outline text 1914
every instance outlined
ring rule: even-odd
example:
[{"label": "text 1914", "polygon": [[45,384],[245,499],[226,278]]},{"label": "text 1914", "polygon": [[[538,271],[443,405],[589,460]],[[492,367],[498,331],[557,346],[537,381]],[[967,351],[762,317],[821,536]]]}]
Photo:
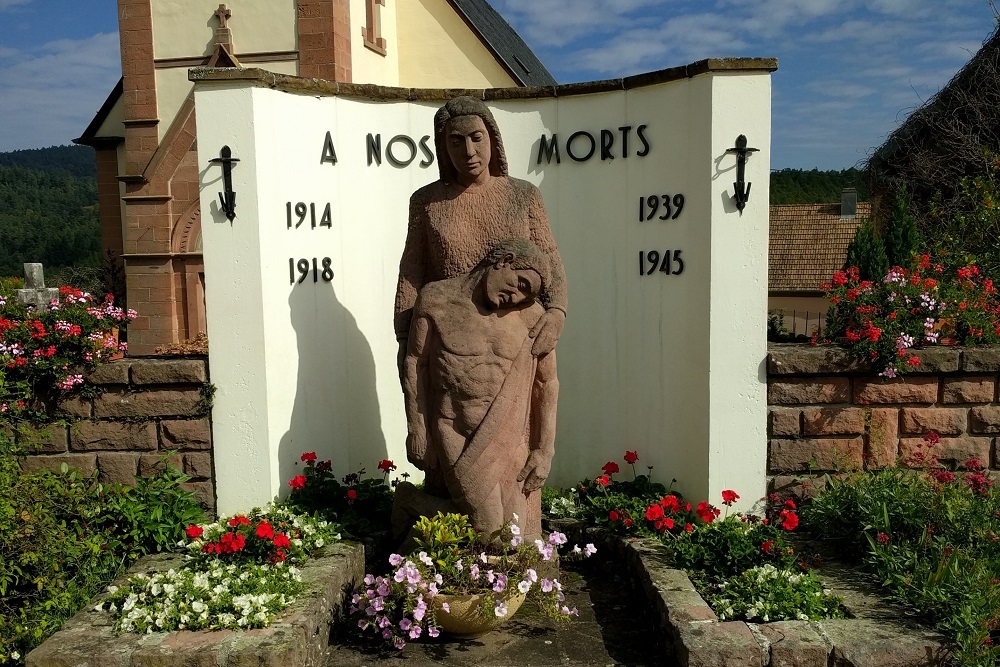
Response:
[{"label": "text 1914", "polygon": [[331,204],[327,203],[317,219],[317,203],[298,202],[293,204],[292,202],[286,202],[286,225],[287,229],[298,229],[303,225],[307,218],[310,220],[310,228],[315,229],[318,227],[332,228],[332,217]]},{"label": "text 1914", "polygon": [[668,275],[680,275],[684,270],[685,264],[681,256],[681,250],[673,250],[673,253],[668,249],[661,254],[658,250],[651,250],[647,251],[643,250],[639,250],[639,260],[640,276],[650,276],[658,271]]},{"label": "text 1914", "polygon": [[332,269],[332,260],[328,257],[319,259],[315,258],[309,259],[305,258],[299,259],[289,258],[289,270],[290,284],[294,285],[304,283],[310,274],[312,274],[312,282],[316,283],[321,280],[325,282],[331,282],[334,277],[334,273]]}]

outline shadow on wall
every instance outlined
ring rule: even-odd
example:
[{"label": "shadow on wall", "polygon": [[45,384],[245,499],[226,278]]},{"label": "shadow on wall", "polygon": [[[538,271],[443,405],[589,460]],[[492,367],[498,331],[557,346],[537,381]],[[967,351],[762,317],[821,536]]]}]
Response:
[{"label": "shadow on wall", "polygon": [[281,438],[277,452],[282,498],[289,492],[287,482],[301,471],[300,457],[303,452],[316,451],[320,460],[332,459],[334,472],[339,477],[353,471],[349,467],[363,465],[370,473],[381,459],[388,458],[376,387],[376,369],[371,347],[348,309],[338,300],[332,284],[323,282],[313,284],[308,281],[292,288],[289,300],[291,322],[296,335],[298,365],[294,400],[287,432]]}]

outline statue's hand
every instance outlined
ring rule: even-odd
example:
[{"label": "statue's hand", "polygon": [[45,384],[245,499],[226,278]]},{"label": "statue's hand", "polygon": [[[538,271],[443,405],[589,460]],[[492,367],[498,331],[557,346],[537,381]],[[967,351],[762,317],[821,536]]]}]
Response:
[{"label": "statue's hand", "polygon": [[531,453],[525,465],[517,476],[517,482],[524,482],[523,487],[523,491],[526,495],[532,492],[542,488],[550,470],[551,462],[551,457],[537,450]]},{"label": "statue's hand", "polygon": [[556,308],[550,308],[542,315],[529,333],[529,337],[535,338],[532,348],[532,355],[537,357],[545,355],[554,349],[563,329],[566,315],[563,311]]},{"label": "statue's hand", "polygon": [[408,461],[420,470],[425,470],[427,461],[427,442],[425,437],[419,436],[411,433],[407,436],[406,445],[407,457]]}]

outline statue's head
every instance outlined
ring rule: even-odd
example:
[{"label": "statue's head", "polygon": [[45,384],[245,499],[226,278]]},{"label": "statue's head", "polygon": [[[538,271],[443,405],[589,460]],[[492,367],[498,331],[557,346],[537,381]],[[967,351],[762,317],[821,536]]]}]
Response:
[{"label": "statue's head", "polygon": [[434,118],[435,146],[441,180],[452,183],[461,182],[469,183],[478,179],[483,172],[489,176],[506,176],[508,172],[506,159],[500,134],[493,115],[483,101],[470,97],[465,96],[452,99],[437,111]]},{"label": "statue's head", "polygon": [[545,254],[530,240],[521,238],[505,240],[493,248],[480,263],[477,268],[483,271],[482,283],[484,288],[483,292],[487,307],[495,309],[508,308],[538,300],[545,290],[550,280],[549,261]]}]

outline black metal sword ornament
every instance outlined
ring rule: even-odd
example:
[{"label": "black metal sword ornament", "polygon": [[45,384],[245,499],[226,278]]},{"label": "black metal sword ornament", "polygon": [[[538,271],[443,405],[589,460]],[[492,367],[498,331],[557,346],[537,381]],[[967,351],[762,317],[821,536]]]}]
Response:
[{"label": "black metal sword ornament", "polygon": [[749,198],[752,183],[745,182],[745,167],[748,154],[759,151],[759,149],[747,147],[747,140],[746,136],[741,134],[737,137],[735,147],[727,150],[726,153],[736,153],[737,157],[737,177],[734,183],[734,193],[733,197],[736,203],[737,208],[741,214]]},{"label": "black metal sword ornament", "polygon": [[219,193],[220,204],[228,220],[232,222],[236,216],[235,208],[236,200],[236,194],[232,186],[232,165],[241,160],[232,157],[230,146],[226,145],[221,149],[219,158],[210,159],[210,163],[221,163],[223,168],[223,183],[224,191]]}]

